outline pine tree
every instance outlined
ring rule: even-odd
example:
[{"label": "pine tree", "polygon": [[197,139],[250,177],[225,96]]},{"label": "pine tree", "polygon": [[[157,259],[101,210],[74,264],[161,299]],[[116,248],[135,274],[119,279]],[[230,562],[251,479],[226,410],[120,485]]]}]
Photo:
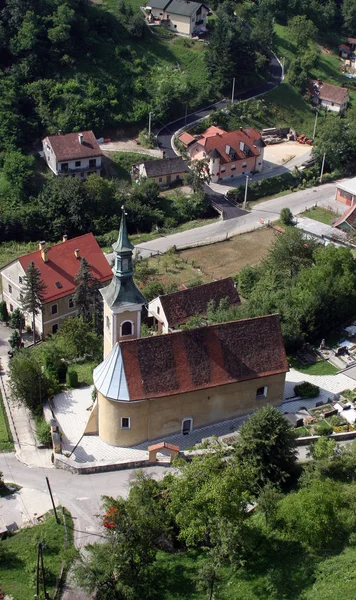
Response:
[{"label": "pine tree", "polygon": [[101,330],[102,314],[102,301],[99,291],[100,283],[96,277],[92,274],[90,265],[85,258],[82,257],[79,271],[74,279],[77,284],[77,287],[73,297],[74,303],[78,309],[78,314],[82,317],[84,321],[88,322],[93,318],[95,330]]},{"label": "pine tree", "polygon": [[42,309],[43,300],[45,295],[46,285],[41,278],[40,270],[35,266],[34,262],[30,262],[23,281],[23,286],[24,290],[20,296],[22,307],[23,310],[32,314],[33,336],[33,343],[36,344],[36,340],[35,317]]}]

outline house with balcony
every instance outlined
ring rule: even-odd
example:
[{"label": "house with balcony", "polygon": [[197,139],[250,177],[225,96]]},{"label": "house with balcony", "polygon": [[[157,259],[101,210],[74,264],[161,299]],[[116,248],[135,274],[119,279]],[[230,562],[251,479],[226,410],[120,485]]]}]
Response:
[{"label": "house with balcony", "polygon": [[204,4],[187,0],[151,0],[145,7],[148,12],[148,22],[152,24],[161,24],[173,32],[183,35],[192,36],[196,36],[207,33],[206,22],[207,16],[209,12],[209,7]]},{"label": "house with balcony", "polygon": [[[79,271],[81,259],[85,258],[90,265],[92,274],[104,287],[112,280],[112,271],[106,258],[92,233],[89,233],[69,240],[64,235],[62,242],[48,247],[45,241],[40,242],[37,250],[14,260],[1,269],[2,291],[2,298],[6,303],[10,315],[16,308],[22,309],[21,297],[26,270],[32,261],[39,270],[41,278],[47,286],[44,293],[44,299],[41,310],[35,319],[35,327],[38,336],[42,338],[55,333],[67,317],[75,316],[78,312],[73,300],[73,296],[77,285],[75,279]],[[33,327],[32,314],[24,313],[26,326]]]},{"label": "house with balcony", "polygon": [[192,160],[198,160],[207,159],[209,167],[209,171],[212,183],[219,182],[240,175],[245,175],[262,171],[264,151],[265,144],[260,133],[252,128],[239,129],[239,130],[228,132],[219,127],[211,126],[204,132],[194,138],[190,134],[184,133],[178,138],[184,145]]},{"label": "house with balcony", "polygon": [[103,159],[103,154],[95,137],[93,131],[86,131],[79,133],[74,133],[53,135],[45,137],[42,141],[43,152],[47,165],[56,176],[66,175],[67,176],[77,177],[84,181],[89,175],[94,174],[100,176],[104,176]]}]

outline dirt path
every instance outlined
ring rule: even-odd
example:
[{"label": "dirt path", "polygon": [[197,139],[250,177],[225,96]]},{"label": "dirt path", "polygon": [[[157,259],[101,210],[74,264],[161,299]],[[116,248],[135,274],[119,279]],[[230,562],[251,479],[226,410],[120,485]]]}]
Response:
[{"label": "dirt path", "polygon": [[161,150],[157,149],[148,149],[138,144],[132,139],[124,139],[119,141],[113,141],[104,144],[100,144],[100,147],[103,152],[133,152],[141,154],[146,154],[158,158],[162,158],[162,154]]}]

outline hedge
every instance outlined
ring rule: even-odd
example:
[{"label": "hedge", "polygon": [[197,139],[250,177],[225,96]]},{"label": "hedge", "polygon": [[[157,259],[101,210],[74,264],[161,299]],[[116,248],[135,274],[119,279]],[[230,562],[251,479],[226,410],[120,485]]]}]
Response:
[{"label": "hedge", "polygon": [[295,396],[298,396],[304,398],[313,398],[317,397],[320,393],[320,388],[317,386],[313,384],[308,382],[303,382],[305,383],[298,384],[294,386],[294,390]]}]

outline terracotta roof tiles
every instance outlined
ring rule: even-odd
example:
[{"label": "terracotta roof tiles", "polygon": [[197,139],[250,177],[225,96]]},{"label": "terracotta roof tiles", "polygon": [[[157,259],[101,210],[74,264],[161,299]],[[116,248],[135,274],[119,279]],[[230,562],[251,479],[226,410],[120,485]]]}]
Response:
[{"label": "terracotta roof tiles", "polygon": [[289,370],[282,339],[279,315],[265,316],[181,331],[163,335],[137,339],[119,343],[129,392],[130,401],[174,395],[267,376],[284,373]]},{"label": "terracotta roof tiles", "polygon": [[[252,128],[241,129],[231,132],[227,132],[219,128],[212,126],[202,134],[202,137],[196,142],[204,147],[208,154],[216,150],[220,155],[222,164],[246,159],[248,155],[260,156],[260,148],[264,146],[260,133]],[[227,152],[227,146],[230,146],[230,153]]]},{"label": "terracotta roof tiles", "polygon": [[175,327],[187,321],[195,315],[202,315],[206,314],[209,301],[214,300],[217,306],[222,299],[227,298],[229,305],[236,305],[240,303],[240,299],[231,277],[220,280],[179,291],[160,296],[160,299],[169,327]]},{"label": "terracotta roof tiles", "polygon": [[[97,157],[103,155],[98,143],[92,131],[84,131],[82,132],[48,136],[41,141],[45,142],[48,140],[56,156],[57,161],[71,160]],[[79,142],[79,135],[82,135],[82,143]]]},{"label": "terracotta roof tiles", "polygon": [[[40,271],[41,277],[47,286],[44,296],[44,302],[53,301],[71,294],[75,291],[76,285],[74,280],[79,270],[80,264],[80,258],[84,257],[92,267],[92,274],[102,283],[106,282],[112,278],[113,274],[106,258],[92,233],[89,233],[47,248],[47,262],[44,262],[41,256],[41,249],[18,258],[18,260],[25,271],[32,260]],[[79,249],[79,258],[75,258],[75,249]]]}]

